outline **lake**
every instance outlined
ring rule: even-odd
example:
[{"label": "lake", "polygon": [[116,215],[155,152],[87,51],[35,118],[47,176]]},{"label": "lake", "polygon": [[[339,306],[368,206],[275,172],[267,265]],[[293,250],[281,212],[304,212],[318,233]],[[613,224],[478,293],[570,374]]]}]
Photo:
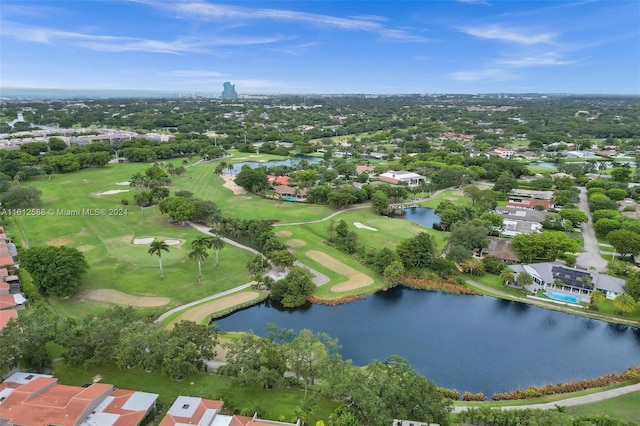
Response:
[{"label": "lake", "polygon": [[[297,157],[295,158],[290,158],[283,160],[276,160],[259,162],[255,161],[246,161],[233,164],[233,169],[231,174],[235,175],[239,173],[244,165],[247,165],[252,168],[267,167],[267,168],[277,166],[285,166],[289,167],[294,166],[304,160],[311,164],[316,164],[323,160],[322,158],[314,157]],[[229,172],[226,168],[224,172]]]},{"label": "lake", "polygon": [[433,225],[440,223],[440,216],[435,213],[434,209],[430,208],[420,207],[415,208],[408,208],[403,210],[405,214],[402,218],[422,225],[428,228],[432,228]]},{"label": "lake", "polygon": [[396,287],[344,305],[334,306],[313,305],[297,310],[279,309],[265,302],[216,321],[223,331],[252,330],[258,335],[267,336],[266,323],[273,323],[280,327],[298,330],[305,328],[327,333],[341,342],[343,358],[352,359],[355,365],[365,365],[374,359],[383,360],[394,354],[402,356],[420,373],[442,386],[460,391],[483,392],[489,399],[492,394],[530,386],[592,378],[611,372],[622,372],[628,367],[640,364],[640,330],[544,309],[530,305],[483,296],[461,296]]}]

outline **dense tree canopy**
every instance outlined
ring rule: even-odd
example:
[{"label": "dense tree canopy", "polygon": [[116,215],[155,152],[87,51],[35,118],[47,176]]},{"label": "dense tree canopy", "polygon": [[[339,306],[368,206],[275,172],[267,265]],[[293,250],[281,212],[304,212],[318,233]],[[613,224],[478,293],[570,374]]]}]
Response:
[{"label": "dense tree canopy", "polygon": [[23,249],[19,254],[20,265],[29,272],[38,291],[44,296],[51,295],[65,297],[73,294],[80,284],[89,267],[83,253],[74,248],[66,246],[48,246]]}]

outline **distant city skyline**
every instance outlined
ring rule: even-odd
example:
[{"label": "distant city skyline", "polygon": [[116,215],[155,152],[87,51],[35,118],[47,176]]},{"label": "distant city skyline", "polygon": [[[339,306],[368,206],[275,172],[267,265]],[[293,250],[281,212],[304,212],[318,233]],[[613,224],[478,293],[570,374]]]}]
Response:
[{"label": "distant city skyline", "polygon": [[32,1],[3,0],[0,6],[0,88],[41,88],[117,90],[158,90],[182,92],[221,93],[225,81],[235,84],[238,94],[298,94],[525,93],[640,94],[640,2],[612,0],[559,1],[495,1],[489,0],[425,1],[232,1],[176,0]]}]

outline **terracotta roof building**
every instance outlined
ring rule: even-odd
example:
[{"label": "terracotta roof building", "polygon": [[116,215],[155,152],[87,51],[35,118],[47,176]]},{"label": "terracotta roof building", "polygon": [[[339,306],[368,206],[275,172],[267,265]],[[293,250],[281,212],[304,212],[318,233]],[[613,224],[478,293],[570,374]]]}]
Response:
[{"label": "terracotta roof building", "polygon": [[300,426],[300,421],[293,423],[288,423],[258,419],[257,416],[250,417],[235,415],[224,415],[220,413],[224,405],[223,401],[215,400],[211,400],[195,397],[179,396],[169,409],[167,413],[158,426],[182,426],[187,425],[210,426]]},{"label": "terracotta roof building", "polygon": [[14,425],[47,426],[51,425],[62,426],[139,426],[143,420],[155,407],[157,394],[120,389],[109,384],[93,383],[86,387],[59,385],[56,378],[46,375],[23,373],[16,373],[0,384],[0,424],[9,426]]}]

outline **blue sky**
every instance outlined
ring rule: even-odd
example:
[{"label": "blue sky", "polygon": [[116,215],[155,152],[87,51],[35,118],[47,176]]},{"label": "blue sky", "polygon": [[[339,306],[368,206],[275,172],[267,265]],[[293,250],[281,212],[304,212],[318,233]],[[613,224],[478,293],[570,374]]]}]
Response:
[{"label": "blue sky", "polygon": [[382,94],[426,93],[581,93],[640,94],[640,1],[495,1],[491,0],[427,1],[256,1],[163,0],[78,0],[74,1],[2,0],[0,7],[0,87],[165,90],[192,92],[221,92],[225,80],[234,83],[239,94],[268,93],[359,93]]}]

